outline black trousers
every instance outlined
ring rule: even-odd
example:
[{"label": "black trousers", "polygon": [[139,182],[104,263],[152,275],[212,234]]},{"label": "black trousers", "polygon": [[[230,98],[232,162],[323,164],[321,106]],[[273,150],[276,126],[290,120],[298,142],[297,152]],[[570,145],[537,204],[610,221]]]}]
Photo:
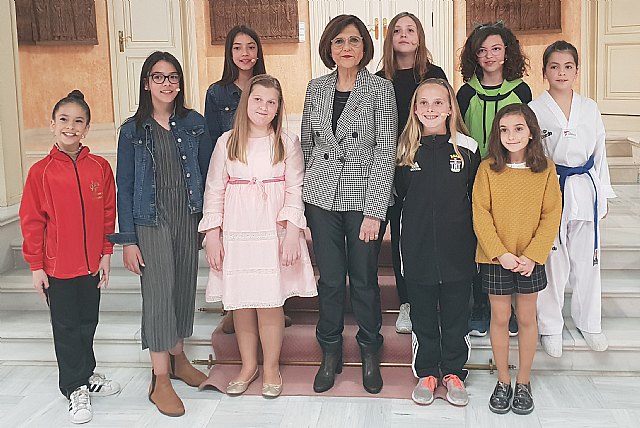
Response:
[{"label": "black trousers", "polygon": [[487,292],[483,290],[482,277],[479,272],[473,278],[473,306],[476,307],[481,306],[485,306],[489,305],[489,301]]},{"label": "black trousers", "polygon": [[472,278],[466,280],[430,285],[407,281],[407,288],[411,307],[410,316],[412,323],[413,370],[417,377],[433,376],[438,377],[454,374],[464,381],[467,374],[464,366],[467,361],[470,348],[468,341],[468,320],[469,312],[468,303],[470,296]]},{"label": "black trousers", "polygon": [[344,327],[344,308],[346,292],[346,275],[349,274],[349,286],[352,308],[359,327],[356,339],[361,347],[376,351],[382,346],[383,338],[380,333],[382,320],[377,271],[377,261],[384,229],[382,223],[378,241],[366,243],[358,238],[363,217],[363,212],[354,211],[340,212],[327,211],[310,204],[306,204],[305,213],[312,235],[315,256],[320,275],[318,284],[319,306],[319,319],[316,330],[316,337],[324,352],[335,352],[342,349],[342,334]]},{"label": "black trousers", "polygon": [[394,205],[388,208],[387,213],[387,221],[390,225],[392,265],[396,282],[396,286],[400,304],[408,303],[409,301],[406,284],[401,271],[400,248],[400,220],[403,206],[402,201],[397,198],[396,197]]},{"label": "black trousers", "polygon": [[94,276],[88,275],[69,279],[59,279],[49,276],[49,287],[46,291],[47,299],[50,311],[56,357],[58,362],[60,391],[68,398],[75,389],[83,385],[88,385],[88,379],[94,372],[96,362],[93,350],[93,341],[99,315],[100,291],[97,287],[99,280],[99,275]]}]

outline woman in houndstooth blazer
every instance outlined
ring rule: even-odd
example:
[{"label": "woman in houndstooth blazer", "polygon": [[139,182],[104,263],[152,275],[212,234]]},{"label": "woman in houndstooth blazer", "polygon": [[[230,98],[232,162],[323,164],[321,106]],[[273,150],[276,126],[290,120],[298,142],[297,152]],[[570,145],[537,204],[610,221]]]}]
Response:
[{"label": "woman in houndstooth blazer", "polygon": [[307,220],[312,233],[314,251],[320,275],[318,286],[321,313],[315,334],[323,352],[322,363],[314,381],[314,391],[323,392],[333,387],[335,373],[340,373],[342,366],[342,334],[344,323],[344,304],[347,272],[349,276],[351,305],[359,327],[356,339],[361,349],[364,389],[371,393],[377,393],[383,388],[377,353],[382,345],[380,296],[377,278],[377,260],[383,233],[382,227],[390,200],[394,169],[397,128],[397,115],[393,85],[390,81],[370,74],[365,67],[373,57],[373,43],[365,25],[354,15],[339,15],[329,22],[320,40],[319,53],[326,67],[338,69],[310,82],[307,89],[302,120],[301,141],[306,166],[303,191]]}]

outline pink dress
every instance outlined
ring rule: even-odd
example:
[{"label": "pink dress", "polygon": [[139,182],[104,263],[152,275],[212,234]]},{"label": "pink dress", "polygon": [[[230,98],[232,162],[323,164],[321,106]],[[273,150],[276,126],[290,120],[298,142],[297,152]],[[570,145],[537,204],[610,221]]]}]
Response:
[{"label": "pink dress", "polygon": [[[206,302],[222,301],[225,311],[246,308],[269,308],[282,306],[287,298],[294,296],[312,297],[317,295],[316,283],[303,231],[307,227],[301,193],[304,171],[303,158],[299,138],[293,134],[282,133],[286,154],[283,162],[272,165],[271,156],[274,136],[248,139],[246,164],[228,159],[226,146],[231,131],[225,133],[218,139],[211,159],[205,187],[203,218],[198,231],[203,232],[216,227],[222,227],[224,255],[222,272],[210,269],[206,293]],[[294,265],[286,267],[280,264],[280,242],[285,237],[287,220],[301,229],[299,237],[301,257]]]}]

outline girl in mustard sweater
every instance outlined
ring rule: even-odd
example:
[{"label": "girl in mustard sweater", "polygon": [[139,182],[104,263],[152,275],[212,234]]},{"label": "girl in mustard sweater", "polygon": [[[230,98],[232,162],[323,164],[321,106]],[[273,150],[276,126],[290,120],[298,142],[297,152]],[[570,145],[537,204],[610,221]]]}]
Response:
[{"label": "girl in mustard sweater", "polygon": [[[526,104],[512,104],[501,109],[494,120],[490,136],[488,157],[480,164],[473,190],[473,222],[478,241],[476,260],[479,264],[484,290],[489,294],[491,309],[490,334],[493,354],[498,370],[498,381],[489,402],[490,410],[496,413],[506,413],[511,409],[518,414],[530,414],[534,407],[529,378],[537,342],[536,302],[538,293],[547,286],[544,265],[560,225],[561,195],[553,162],[545,158],[541,138],[541,134],[535,114]],[[508,326],[512,294],[516,294],[516,309],[520,332],[518,339],[519,357],[519,368],[514,391],[511,386],[508,364],[509,344]]]}]

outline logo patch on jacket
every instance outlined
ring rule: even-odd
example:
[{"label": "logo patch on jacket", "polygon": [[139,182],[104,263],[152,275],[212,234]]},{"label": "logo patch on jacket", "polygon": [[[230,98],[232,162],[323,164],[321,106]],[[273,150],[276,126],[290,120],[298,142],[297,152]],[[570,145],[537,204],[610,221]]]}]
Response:
[{"label": "logo patch on jacket", "polygon": [[411,166],[411,167],[410,171],[412,172],[417,171],[421,171],[421,167],[419,165],[417,161]]},{"label": "logo patch on jacket", "polygon": [[543,129],[542,132],[542,139],[544,139],[553,135],[553,132],[549,130],[545,129]]},{"label": "logo patch on jacket", "polygon": [[103,198],[103,194],[100,182],[92,180],[90,186],[91,191],[94,199],[101,199]]},{"label": "logo patch on jacket", "polygon": [[463,162],[462,158],[456,154],[451,154],[450,157],[450,167],[451,171],[455,173],[459,173],[460,172],[462,168]]}]

